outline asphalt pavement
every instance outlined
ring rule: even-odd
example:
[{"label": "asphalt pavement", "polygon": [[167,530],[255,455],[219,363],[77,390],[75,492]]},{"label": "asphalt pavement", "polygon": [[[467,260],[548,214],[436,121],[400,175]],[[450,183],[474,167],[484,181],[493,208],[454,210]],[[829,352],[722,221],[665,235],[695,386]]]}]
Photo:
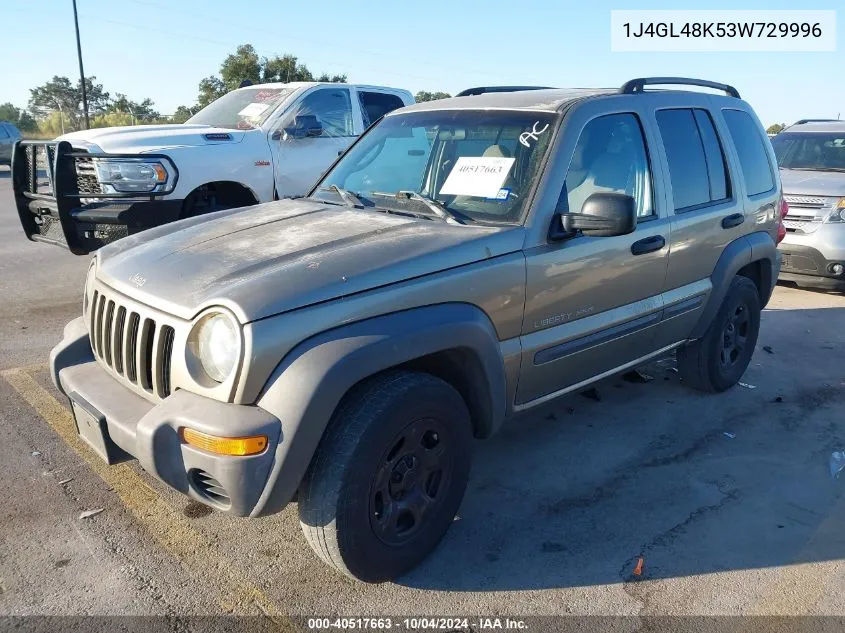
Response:
[{"label": "asphalt pavement", "polygon": [[721,395],[701,395],[683,386],[669,358],[645,366],[646,383],[613,378],[597,385],[597,399],[575,394],[510,423],[494,439],[475,443],[470,484],[457,520],[436,552],[416,570],[394,583],[367,586],[339,576],[320,563],[301,537],[295,506],[267,519],[240,519],[213,512],[166,488],[133,463],[107,467],[76,438],[66,401],[50,385],[45,362],[65,323],[79,314],[88,258],[24,239],[13,205],[8,171],[0,167],[0,476],[6,499],[0,507],[0,615],[145,615],[254,614],[284,622],[287,616],[460,615],[654,615],[845,614],[845,480],[833,479],[828,464],[832,451],[845,450],[845,368],[841,362],[845,336],[845,295],[779,287],[764,314],[757,351],[741,385]]}]

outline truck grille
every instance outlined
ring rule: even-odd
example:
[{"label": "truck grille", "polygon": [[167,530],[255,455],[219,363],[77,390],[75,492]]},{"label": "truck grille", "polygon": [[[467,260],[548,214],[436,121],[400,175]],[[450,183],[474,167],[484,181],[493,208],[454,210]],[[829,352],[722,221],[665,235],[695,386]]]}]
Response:
[{"label": "truck grille", "polygon": [[89,305],[89,332],[92,348],[99,360],[119,376],[148,394],[162,399],[171,394],[171,364],[175,331],[170,325],[158,322],[149,315],[139,313],[123,303],[119,297],[111,297],[99,290],[95,290]]},{"label": "truck grille", "polygon": [[[98,179],[95,166],[93,160],[87,157],[77,157],[75,161],[76,183],[79,194],[99,194],[103,193],[102,188]],[[75,152],[79,153],[86,152],[86,150],[74,149]]]}]

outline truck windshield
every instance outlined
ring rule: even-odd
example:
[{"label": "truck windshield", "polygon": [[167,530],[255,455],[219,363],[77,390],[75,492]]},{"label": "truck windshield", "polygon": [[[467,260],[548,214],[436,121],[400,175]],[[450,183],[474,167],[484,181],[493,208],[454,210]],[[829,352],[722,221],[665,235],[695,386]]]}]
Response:
[{"label": "truck windshield", "polygon": [[240,89],[230,92],[211,103],[189,119],[185,123],[206,125],[223,128],[247,130],[259,127],[294,90],[290,88],[277,88],[258,87]]},{"label": "truck windshield", "polygon": [[803,133],[780,133],[771,141],[776,154],[779,167],[789,169],[799,169],[826,171],[845,171],[845,132],[832,133],[828,132],[807,132]]},{"label": "truck windshield", "polygon": [[409,200],[416,201],[419,208],[425,211],[421,196],[471,221],[502,223],[518,223],[526,209],[525,204],[540,170],[554,131],[555,114],[542,112],[475,110],[443,110],[390,115],[360,139],[314,189],[314,197],[334,201],[339,199],[338,188],[357,197],[365,206],[407,212]]}]

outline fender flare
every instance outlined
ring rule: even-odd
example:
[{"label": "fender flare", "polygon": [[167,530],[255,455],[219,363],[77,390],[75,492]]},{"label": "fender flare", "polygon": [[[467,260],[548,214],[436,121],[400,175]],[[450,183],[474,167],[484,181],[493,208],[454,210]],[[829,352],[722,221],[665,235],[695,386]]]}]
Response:
[{"label": "fender flare", "polygon": [[288,353],[269,379],[256,404],[281,420],[282,438],[277,446],[273,467],[264,490],[250,516],[260,516],[279,511],[293,498],[338,404],[349,389],[364,379],[385,370],[440,352],[458,350],[472,359],[471,367],[473,394],[479,394],[483,420],[474,421],[475,435],[485,437],[495,432],[504,420],[506,411],[506,381],[503,362],[495,329],[486,314],[481,309],[468,304],[450,303],[418,308],[373,318],[336,328],[306,340]]},{"label": "fender flare", "polygon": [[766,305],[772,293],[777,279],[778,265],[777,246],[767,232],[760,231],[740,237],[727,245],[718,260],[710,277],[712,285],[710,296],[689,338],[693,340],[701,338],[705,334],[721,305],[733,279],[742,268],[754,262],[760,261],[760,290],[761,307]]}]

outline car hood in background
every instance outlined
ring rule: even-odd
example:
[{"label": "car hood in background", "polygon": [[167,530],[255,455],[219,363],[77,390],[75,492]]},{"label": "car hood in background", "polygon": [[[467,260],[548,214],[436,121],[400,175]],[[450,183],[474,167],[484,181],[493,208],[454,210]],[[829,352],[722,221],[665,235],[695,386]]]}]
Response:
[{"label": "car hood in background", "polygon": [[144,303],[189,320],[208,306],[221,305],[232,308],[242,323],[509,253],[523,248],[523,227],[496,228],[454,225],[443,222],[338,206],[311,200],[284,200],[193,218],[124,238],[99,250],[99,278],[112,287]]},{"label": "car hood in background", "polygon": [[93,153],[132,153],[153,152],[173,147],[209,145],[225,143],[239,143],[244,137],[245,131],[220,128],[204,125],[174,124],[99,128],[80,131],[60,136],[56,141],[67,140],[75,147],[86,149]]},{"label": "car hood in background", "polygon": [[845,197],[845,172],[825,171],[812,171],[781,168],[780,175],[784,194],[816,196],[838,196]]}]

